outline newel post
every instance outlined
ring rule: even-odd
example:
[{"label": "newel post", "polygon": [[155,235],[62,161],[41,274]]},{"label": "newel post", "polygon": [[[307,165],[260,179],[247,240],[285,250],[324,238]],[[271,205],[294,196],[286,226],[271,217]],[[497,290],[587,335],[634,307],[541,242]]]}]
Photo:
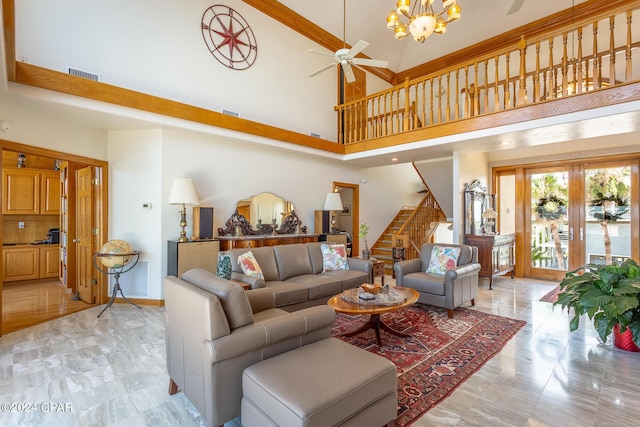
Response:
[{"label": "newel post", "polygon": [[520,54],[519,86],[519,90],[517,100],[517,105],[527,105],[526,75],[526,56],[527,44],[524,36],[522,36],[519,42],[518,47]]}]

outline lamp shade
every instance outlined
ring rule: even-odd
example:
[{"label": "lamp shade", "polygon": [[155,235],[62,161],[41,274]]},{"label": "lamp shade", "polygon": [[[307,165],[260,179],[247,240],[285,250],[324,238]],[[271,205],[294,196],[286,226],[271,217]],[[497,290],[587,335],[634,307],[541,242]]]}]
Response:
[{"label": "lamp shade", "polygon": [[491,208],[488,208],[483,212],[482,217],[486,219],[496,219],[498,215],[496,211]]},{"label": "lamp shade", "polygon": [[339,193],[328,193],[326,197],[324,206],[324,210],[333,211],[339,210],[342,211],[343,207],[340,195]]},{"label": "lamp shade", "polygon": [[180,204],[199,205],[199,197],[195,188],[193,179],[185,178],[174,179],[169,199],[169,204]]}]

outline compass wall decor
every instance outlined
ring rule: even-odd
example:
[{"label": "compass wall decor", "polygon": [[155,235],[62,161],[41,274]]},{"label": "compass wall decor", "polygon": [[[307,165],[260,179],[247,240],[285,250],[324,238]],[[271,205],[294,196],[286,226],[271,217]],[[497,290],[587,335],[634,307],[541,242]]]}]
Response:
[{"label": "compass wall decor", "polygon": [[220,63],[232,69],[239,70],[247,69],[255,62],[257,55],[257,44],[255,36],[247,21],[236,11],[228,6],[220,5],[213,5],[204,11],[201,22],[203,38],[210,52]]}]

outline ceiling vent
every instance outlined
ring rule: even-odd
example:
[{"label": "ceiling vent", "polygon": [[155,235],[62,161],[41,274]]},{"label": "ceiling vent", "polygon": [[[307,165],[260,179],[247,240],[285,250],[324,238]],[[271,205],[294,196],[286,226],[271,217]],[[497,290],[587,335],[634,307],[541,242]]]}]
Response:
[{"label": "ceiling vent", "polygon": [[91,72],[71,67],[67,67],[67,73],[74,76],[83,78],[95,81],[101,81],[101,76],[98,74]]}]

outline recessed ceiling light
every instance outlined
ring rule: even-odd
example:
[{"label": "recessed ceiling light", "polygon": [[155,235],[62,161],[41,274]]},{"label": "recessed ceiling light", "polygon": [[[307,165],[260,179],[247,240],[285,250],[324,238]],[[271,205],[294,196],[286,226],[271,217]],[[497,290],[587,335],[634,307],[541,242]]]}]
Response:
[{"label": "recessed ceiling light", "polygon": [[392,162],[394,162],[398,161],[398,158],[394,155],[391,159]]}]

